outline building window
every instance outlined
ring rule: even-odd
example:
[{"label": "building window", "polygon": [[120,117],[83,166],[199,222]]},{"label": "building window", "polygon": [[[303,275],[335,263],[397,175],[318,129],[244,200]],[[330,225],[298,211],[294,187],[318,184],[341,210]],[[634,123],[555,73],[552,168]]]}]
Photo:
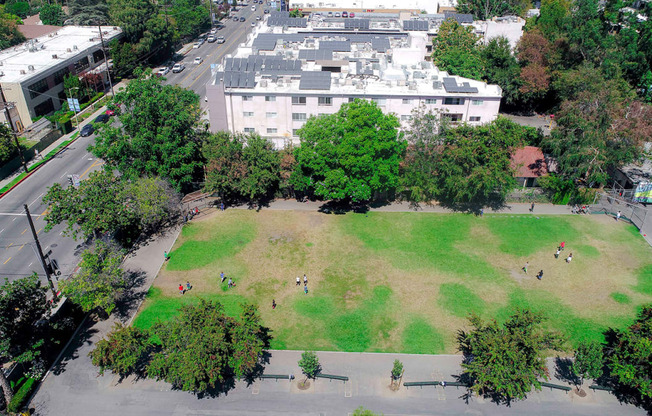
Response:
[{"label": "building window", "polygon": [[47,79],[43,79],[33,84],[28,87],[30,93],[30,97],[33,99],[35,98],[49,89],[47,81]]},{"label": "building window", "polygon": [[247,127],[245,127],[244,130],[245,133],[254,133],[256,132],[255,128]]},{"label": "building window", "polygon": [[292,97],[292,104],[295,105],[306,105],[306,97],[298,97],[294,96],[296,97]]},{"label": "building window", "polygon": [[268,102],[275,102],[276,100],[276,96],[265,96],[265,101]]},{"label": "building window", "polygon": [[465,98],[444,98],[444,100],[443,104],[446,105],[463,105],[465,100],[463,99]]},{"label": "building window", "polygon": [[425,102],[425,104],[436,104],[437,102],[437,100],[435,99],[426,99]]},{"label": "building window", "polygon": [[103,53],[101,49],[98,50],[94,51],[92,55],[94,64],[102,61],[104,57]]},{"label": "building window", "polygon": [[348,100],[349,104],[350,103],[354,102],[356,98],[352,97],[349,97]]},{"label": "building window", "polygon": [[70,73],[69,69],[67,67],[60,70],[59,70],[54,73],[54,81],[55,85],[57,85],[63,82],[66,75]]},{"label": "building window", "polygon": [[479,122],[481,121],[481,117],[479,116],[472,116],[468,119],[472,122]]},{"label": "building window", "polygon": [[277,128],[267,128],[267,134],[277,134]]},{"label": "building window", "polygon": [[307,118],[306,113],[292,113],[292,120],[295,121],[303,121],[307,120]]},{"label": "building window", "polygon": [[49,114],[50,113],[54,111],[54,109],[53,102],[51,98],[48,98],[47,100],[42,103],[35,106],[34,108],[34,112],[36,117]]},{"label": "building window", "polygon": [[252,117],[254,116],[254,112],[245,111],[244,113],[243,111],[243,117]]},{"label": "building window", "polygon": [[298,133],[299,129],[294,129],[292,130],[292,134],[294,137],[298,137],[299,135]]},{"label": "building window", "polygon": [[267,112],[266,114],[266,118],[275,118],[277,117],[277,113],[275,112]]},{"label": "building window", "polygon": [[386,99],[382,98],[373,98],[372,101],[373,101],[379,106],[385,106],[386,104]]},{"label": "building window", "polygon": [[451,122],[457,122],[462,121],[463,115],[461,114],[452,114],[448,113],[450,114],[442,114],[443,117],[447,117]]},{"label": "building window", "polygon": [[408,98],[403,98],[402,100],[402,104],[409,104],[407,105],[411,104],[412,100]]},{"label": "building window", "polygon": [[332,97],[318,97],[318,105],[321,106],[331,106],[332,104]]},{"label": "building window", "polygon": [[242,101],[253,101],[253,96],[242,96]]},{"label": "building window", "polygon": [[472,100],[472,105],[483,105],[484,101],[482,100]]},{"label": "building window", "polygon": [[408,121],[412,119],[412,115],[401,115],[401,121]]},{"label": "building window", "polygon": [[84,70],[89,69],[90,65],[88,57],[84,57],[75,63],[75,73],[77,74]]}]

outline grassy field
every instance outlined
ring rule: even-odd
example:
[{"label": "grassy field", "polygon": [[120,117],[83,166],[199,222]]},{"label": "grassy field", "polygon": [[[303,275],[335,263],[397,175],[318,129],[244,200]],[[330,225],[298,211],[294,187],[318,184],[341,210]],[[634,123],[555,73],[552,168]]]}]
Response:
[{"label": "grassy field", "polygon": [[[481,218],[462,214],[384,213],[329,215],[312,212],[227,210],[187,224],[171,253],[171,257],[155,282],[134,324],[148,328],[158,319],[171,319],[180,305],[202,298],[221,301],[229,314],[237,315],[244,300],[258,304],[265,324],[273,330],[272,348],[421,353],[456,353],[455,331],[466,326],[466,317],[472,312],[487,318],[505,319],[517,306],[542,311],[548,318],[548,324],[569,337],[569,347],[584,339],[601,339],[604,328],[627,325],[640,305],[652,301],[652,250],[630,225],[602,216],[576,216],[486,215]],[[570,264],[553,256],[560,241],[566,241],[566,254],[574,253]],[[309,294],[303,294],[303,285],[295,286],[295,278],[306,273],[309,280]],[[218,279],[221,270],[234,279],[236,287],[230,289]],[[176,287],[189,280],[194,288],[182,297]],[[539,270],[545,271],[541,282],[534,277]],[[528,274],[520,269],[529,261]],[[279,305],[272,311],[272,298]]]}]

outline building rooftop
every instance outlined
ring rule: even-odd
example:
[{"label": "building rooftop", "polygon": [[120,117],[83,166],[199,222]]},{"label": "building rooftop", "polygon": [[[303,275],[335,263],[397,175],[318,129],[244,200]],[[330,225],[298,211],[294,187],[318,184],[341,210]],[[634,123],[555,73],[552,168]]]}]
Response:
[{"label": "building rooftop", "polygon": [[[100,44],[99,32],[97,27],[83,26],[65,26],[49,34],[43,35],[7,49],[0,51],[0,82],[22,82],[35,77],[53,67],[61,66],[67,61],[78,56],[82,57],[88,54],[87,50]],[[104,38],[105,46],[111,40],[121,35],[121,30],[116,27],[102,26],[102,33]]]},{"label": "building rooftop", "polygon": [[516,170],[515,177],[537,178],[548,174],[548,164],[542,151],[539,147],[529,146],[525,146],[514,151],[511,158],[511,167]]}]

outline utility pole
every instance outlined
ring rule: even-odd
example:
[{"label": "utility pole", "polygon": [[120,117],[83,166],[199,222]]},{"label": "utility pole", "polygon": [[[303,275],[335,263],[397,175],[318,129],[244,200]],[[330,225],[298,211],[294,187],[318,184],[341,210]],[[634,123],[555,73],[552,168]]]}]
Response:
[{"label": "utility pole", "polygon": [[20,159],[22,164],[26,174],[29,172],[24,156],[19,143],[18,137],[18,133],[11,133],[14,137],[15,142]]},{"label": "utility pole", "polygon": [[112,96],[115,96],[109,68],[108,61],[105,50],[101,25],[98,25],[99,32],[101,41],[101,46],[105,62],[108,79],[110,86]]},{"label": "utility pole", "polygon": [[79,87],[72,87],[70,88],[69,89],[69,96],[72,102],[73,106],[73,110],[75,115],[75,119],[77,124],[77,128],[81,127],[80,126],[78,118],[78,113],[77,108],[74,103],[74,98],[72,95],[72,90],[79,90]]},{"label": "utility pole", "polygon": [[58,298],[51,276],[49,269],[47,266],[37,234],[29,210],[28,205],[24,203],[24,207],[31,230],[37,249],[38,255],[41,261],[42,266],[47,278],[50,288],[52,292],[54,301],[56,302]]}]

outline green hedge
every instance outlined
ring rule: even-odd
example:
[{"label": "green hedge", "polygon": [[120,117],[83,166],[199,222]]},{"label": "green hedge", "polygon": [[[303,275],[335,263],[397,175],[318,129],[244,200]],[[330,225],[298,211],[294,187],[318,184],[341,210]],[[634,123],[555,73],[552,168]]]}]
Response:
[{"label": "green hedge", "polygon": [[37,381],[29,377],[15,393],[13,398],[7,407],[7,410],[12,413],[16,413],[20,411],[26,402],[37,385]]}]

